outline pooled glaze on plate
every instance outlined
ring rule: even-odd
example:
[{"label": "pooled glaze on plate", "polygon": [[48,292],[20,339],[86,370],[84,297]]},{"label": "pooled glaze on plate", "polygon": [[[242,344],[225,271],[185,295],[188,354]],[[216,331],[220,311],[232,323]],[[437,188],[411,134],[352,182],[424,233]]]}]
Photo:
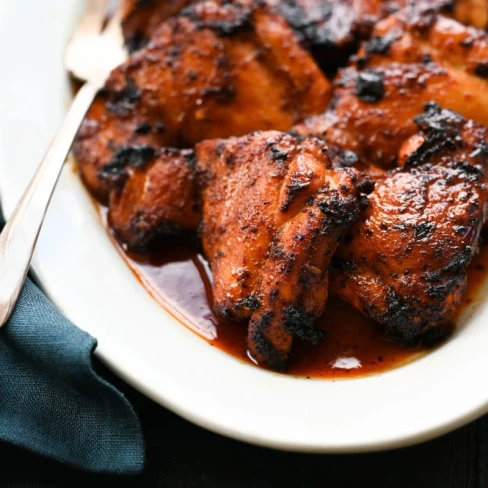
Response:
[{"label": "pooled glaze on plate", "polygon": [[[247,333],[246,324],[219,319],[212,311],[212,274],[207,262],[190,243],[182,241],[170,241],[148,257],[143,258],[126,254],[119,248],[127,263],[143,285],[154,298],[184,324],[203,338],[212,346],[217,347],[242,360],[252,362],[247,352],[246,339]],[[424,347],[409,349],[383,338],[377,324],[337,297],[331,296],[328,302],[327,310],[316,325],[327,333],[319,344],[314,346],[300,339],[296,340],[286,373],[295,376],[333,379],[357,377],[381,373],[406,364],[428,353],[429,349]],[[479,286],[484,281],[488,267],[488,246],[484,245],[468,269],[468,289],[463,301],[466,306],[474,300]]]},{"label": "pooled glaze on plate", "polygon": [[[213,346],[218,347],[238,358],[247,361],[252,361],[247,354],[246,340],[247,332],[246,323],[231,322],[219,319],[212,313],[212,300],[211,273],[205,260],[190,245],[174,242],[162,248],[148,259],[143,261],[133,257],[125,256],[126,260],[141,282],[163,307],[177,314],[179,319],[187,326],[209,342]],[[301,340],[296,340],[286,373],[296,376],[331,378],[339,378],[379,373],[410,361],[422,354],[423,350],[410,350],[392,342],[383,339],[376,324],[338,298],[330,297],[328,304],[327,311],[317,325],[328,333],[316,347]]]}]

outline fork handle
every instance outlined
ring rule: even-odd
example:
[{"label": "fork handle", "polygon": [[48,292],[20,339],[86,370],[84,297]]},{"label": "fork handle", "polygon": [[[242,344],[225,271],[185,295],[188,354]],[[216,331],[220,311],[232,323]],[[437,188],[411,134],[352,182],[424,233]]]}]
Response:
[{"label": "fork handle", "polygon": [[78,92],[72,103],[68,113],[29,184],[0,235],[0,328],[7,322],[14,308],[26,277],[40,230],[56,184],[79,128],[90,106],[94,99],[99,87],[87,82]]}]

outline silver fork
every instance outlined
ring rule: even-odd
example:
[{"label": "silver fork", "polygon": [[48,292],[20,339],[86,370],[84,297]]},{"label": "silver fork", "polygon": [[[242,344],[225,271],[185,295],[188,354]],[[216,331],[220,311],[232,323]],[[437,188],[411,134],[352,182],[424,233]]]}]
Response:
[{"label": "silver fork", "polygon": [[67,70],[74,76],[85,83],[78,92],[72,103],[67,115],[28,186],[0,235],[0,328],[7,322],[14,308],[26,277],[40,230],[52,195],[62,169],[80,125],[96,95],[112,70],[126,59],[127,55],[123,45],[123,40],[120,25],[120,8],[116,10],[104,28],[109,0],[87,0],[86,11],[66,50],[65,63]]}]

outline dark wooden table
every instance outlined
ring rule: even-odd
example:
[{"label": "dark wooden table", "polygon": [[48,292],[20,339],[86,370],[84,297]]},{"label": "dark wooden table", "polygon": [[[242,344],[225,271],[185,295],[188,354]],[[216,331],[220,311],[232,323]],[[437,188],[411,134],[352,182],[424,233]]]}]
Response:
[{"label": "dark wooden table", "polygon": [[255,447],[222,437],[190,424],[139,394],[100,366],[100,370],[127,395],[141,418],[147,442],[148,455],[146,472],[135,477],[113,477],[92,475],[75,470],[7,446],[0,445],[0,488],[75,487],[80,486],[92,488],[104,487],[131,488],[161,487],[182,488],[260,488],[287,487],[368,488],[372,487],[417,488],[473,488],[488,487],[488,416],[444,437],[415,447],[381,453],[358,455],[314,455],[286,453]]}]

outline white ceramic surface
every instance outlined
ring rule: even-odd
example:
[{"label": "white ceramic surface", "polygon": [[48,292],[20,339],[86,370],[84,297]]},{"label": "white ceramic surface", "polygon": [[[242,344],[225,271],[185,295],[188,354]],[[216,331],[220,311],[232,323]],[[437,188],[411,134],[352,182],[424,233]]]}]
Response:
[{"label": "white ceramic surface", "polygon": [[[210,346],[167,314],[143,289],[111,244],[77,175],[67,166],[62,176],[41,235],[33,264],[36,273],[52,300],[73,322],[99,339],[98,355],[124,379],[155,400],[193,422],[223,434],[258,444],[291,450],[325,452],[367,451],[401,446],[425,440],[460,426],[488,411],[487,355],[488,347],[488,308],[486,303],[466,311],[461,321],[465,323],[446,345],[419,360],[383,375],[341,381],[305,380],[267,372],[243,363]],[[9,215],[61,119],[69,100],[70,90],[62,65],[62,52],[83,3],[77,0],[0,0],[0,35],[2,75],[0,79],[0,190],[4,212]]]}]

